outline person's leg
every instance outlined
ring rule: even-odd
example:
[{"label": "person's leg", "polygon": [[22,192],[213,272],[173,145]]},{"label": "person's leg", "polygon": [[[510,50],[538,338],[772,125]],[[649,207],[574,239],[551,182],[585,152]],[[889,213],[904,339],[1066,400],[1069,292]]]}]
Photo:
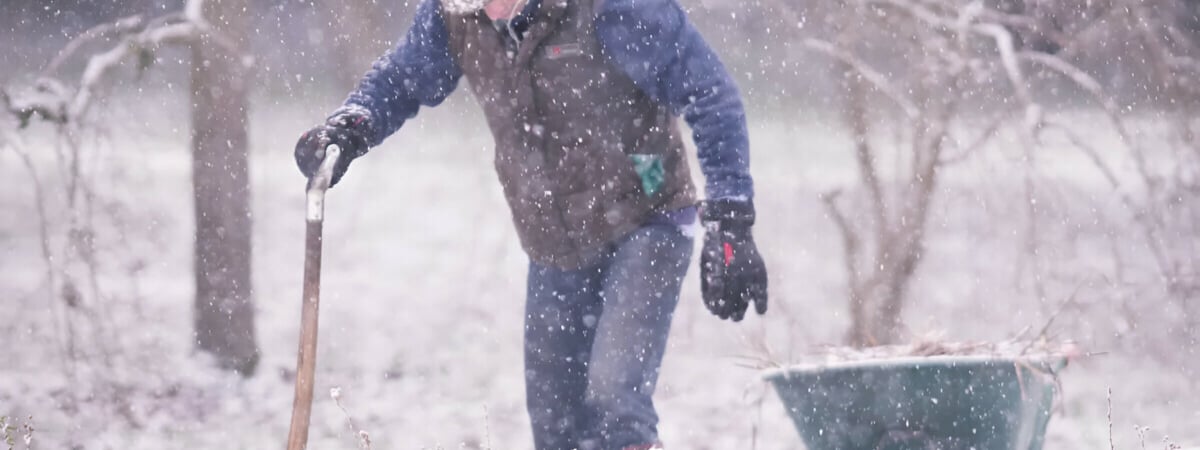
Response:
[{"label": "person's leg", "polygon": [[572,450],[577,448],[577,442],[586,413],[583,404],[586,385],[586,371],[601,305],[600,298],[602,271],[600,267],[568,271],[544,267],[531,263],[527,281],[524,342],[527,409],[531,420],[535,450]]},{"label": "person's leg", "polygon": [[586,402],[591,415],[589,423],[594,440],[589,446],[609,450],[643,447],[658,441],[657,428],[658,418],[652,399],[673,315],[692,252],[692,239],[675,225],[649,225],[638,230],[620,242],[604,276],[602,295],[604,308],[598,324],[589,369]]}]

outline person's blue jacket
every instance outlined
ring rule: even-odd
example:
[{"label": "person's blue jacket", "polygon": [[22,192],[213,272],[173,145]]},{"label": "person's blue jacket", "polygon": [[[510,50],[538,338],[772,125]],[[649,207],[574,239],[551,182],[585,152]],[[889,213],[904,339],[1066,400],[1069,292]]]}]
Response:
[{"label": "person's blue jacket", "polygon": [[[737,89],[726,69],[689,20],[676,0],[600,0],[596,20],[596,31],[602,50],[611,63],[624,71],[648,96],[668,106],[676,114],[682,114],[692,129],[701,169],[706,179],[706,194],[709,199],[726,198],[751,199],[754,187],[749,172],[749,144],[744,108]],[[400,128],[405,121],[415,116],[421,105],[432,107],[439,104],[455,89],[462,74],[449,50],[449,33],[441,15],[440,0],[423,0],[403,42],[379,59],[338,111],[353,110],[369,114],[372,129],[370,146],[377,145]],[[532,0],[515,22],[532,18],[540,1]]]}]

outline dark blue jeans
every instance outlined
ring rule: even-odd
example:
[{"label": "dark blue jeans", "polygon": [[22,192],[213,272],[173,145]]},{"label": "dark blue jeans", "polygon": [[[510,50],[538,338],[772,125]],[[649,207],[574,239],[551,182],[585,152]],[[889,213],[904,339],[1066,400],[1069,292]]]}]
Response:
[{"label": "dark blue jeans", "polygon": [[652,399],[675,307],[692,252],[692,239],[674,224],[652,224],[639,229],[611,245],[598,261],[578,270],[561,270],[531,263],[528,278],[525,326],[525,370],[527,401],[536,450],[614,450],[657,442],[657,416]]}]

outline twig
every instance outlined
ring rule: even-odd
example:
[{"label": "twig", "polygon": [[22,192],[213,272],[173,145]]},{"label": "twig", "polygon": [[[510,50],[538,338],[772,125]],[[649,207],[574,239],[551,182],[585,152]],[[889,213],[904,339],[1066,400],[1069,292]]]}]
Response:
[{"label": "twig", "polygon": [[1080,281],[1070,295],[1064,301],[1060,302],[1057,308],[1048,318],[1033,339],[1029,340],[1019,354],[1023,355],[1037,342],[1044,340],[1047,336],[1048,331],[1056,319],[1065,309],[1069,305],[1075,303],[1077,295],[1082,288],[1085,281]]},{"label": "twig", "polygon": [[483,406],[485,417],[485,436],[486,450],[493,450],[490,438],[490,416],[489,411],[486,405]]},{"label": "twig", "polygon": [[30,415],[22,426],[22,439],[27,449],[31,448],[34,435],[35,429],[33,425],[33,417],[34,416]]},{"label": "twig", "polygon": [[332,387],[330,390],[330,395],[335,404],[343,413],[346,419],[349,429],[355,434],[357,445],[363,449],[367,450],[371,450],[371,441],[369,435],[366,431],[361,429],[356,426],[350,414],[344,406],[340,403],[341,387]]},{"label": "twig", "polygon": [[1109,440],[1110,450],[1115,450],[1115,446],[1113,440],[1113,432],[1112,409],[1112,388],[1108,386],[1106,400],[1107,398],[1107,412],[1108,432],[1108,436]]},{"label": "twig", "polygon": [[1028,400],[1028,395],[1025,383],[1024,376],[1022,372],[1023,368],[1030,367],[1019,359],[1014,361],[1014,369],[1017,379],[1020,395],[1022,400]]},{"label": "twig", "polygon": [[[766,395],[766,388],[762,387],[756,401],[756,417],[752,426],[751,443],[751,450],[756,450],[758,441],[758,431],[762,423],[764,402]],[[764,384],[761,382],[760,386]]]}]

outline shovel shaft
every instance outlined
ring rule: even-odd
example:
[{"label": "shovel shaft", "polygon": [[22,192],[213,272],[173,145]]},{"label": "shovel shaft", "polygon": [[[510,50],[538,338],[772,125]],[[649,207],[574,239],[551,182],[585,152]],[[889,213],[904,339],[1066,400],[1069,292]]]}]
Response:
[{"label": "shovel shaft", "polygon": [[319,310],[320,273],[322,254],[321,244],[323,225],[323,221],[308,221],[306,232],[306,251],[304,269],[303,300],[301,315],[301,326],[294,400],[287,450],[301,450],[306,446],[313,399]]},{"label": "shovel shaft", "polygon": [[318,328],[324,206],[324,198],[332,177],[333,167],[340,154],[340,149],[334,145],[327,147],[320,169],[309,181],[307,192],[305,254],[300,337],[293,408],[287,444],[287,450],[301,450],[306,447],[313,400]]}]

